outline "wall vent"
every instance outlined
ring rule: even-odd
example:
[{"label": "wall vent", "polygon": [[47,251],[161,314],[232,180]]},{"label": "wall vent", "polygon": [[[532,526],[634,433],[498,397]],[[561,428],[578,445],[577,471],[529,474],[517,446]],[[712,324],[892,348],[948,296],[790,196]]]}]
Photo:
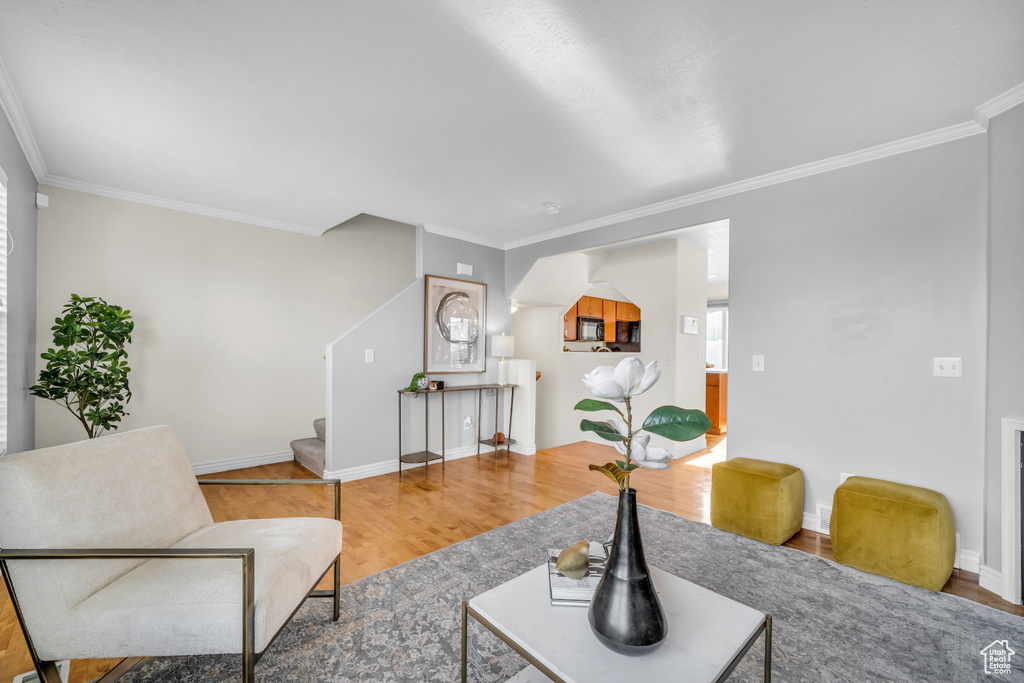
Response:
[{"label": "wall vent", "polygon": [[816,504],[817,532],[824,534],[829,534],[831,521],[832,506],[820,502]]}]

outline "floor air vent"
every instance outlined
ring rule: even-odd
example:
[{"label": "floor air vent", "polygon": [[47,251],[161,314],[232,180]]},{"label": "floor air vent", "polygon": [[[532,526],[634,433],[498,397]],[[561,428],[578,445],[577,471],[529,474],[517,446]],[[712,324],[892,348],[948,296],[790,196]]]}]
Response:
[{"label": "floor air vent", "polygon": [[[12,683],[39,683],[40,679],[36,671],[31,671],[14,677]],[[57,662],[57,667],[61,680],[65,683],[68,681],[69,676],[70,660],[62,660]]]},{"label": "floor air vent", "polygon": [[829,534],[831,521],[832,507],[829,505],[822,503],[817,503],[816,509],[817,515],[817,532],[824,534]]}]

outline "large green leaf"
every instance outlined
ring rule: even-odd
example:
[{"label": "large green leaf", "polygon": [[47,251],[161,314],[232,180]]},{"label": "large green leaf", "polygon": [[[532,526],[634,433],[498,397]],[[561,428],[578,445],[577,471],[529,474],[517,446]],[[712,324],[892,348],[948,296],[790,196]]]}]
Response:
[{"label": "large green leaf", "polygon": [[594,432],[600,437],[606,440],[613,441],[625,441],[626,437],[618,433],[612,425],[607,422],[602,422],[586,420],[582,420],[579,428],[583,431],[590,431]]},{"label": "large green leaf", "polygon": [[574,410],[594,411],[607,410],[614,410],[621,415],[621,411],[613,404],[605,401],[601,401],[590,399],[583,399],[574,406]]},{"label": "large green leaf", "polygon": [[713,426],[705,413],[699,410],[679,408],[675,406],[668,405],[660,407],[651,413],[644,422],[642,429],[651,433],[676,441],[688,441],[703,435]]}]

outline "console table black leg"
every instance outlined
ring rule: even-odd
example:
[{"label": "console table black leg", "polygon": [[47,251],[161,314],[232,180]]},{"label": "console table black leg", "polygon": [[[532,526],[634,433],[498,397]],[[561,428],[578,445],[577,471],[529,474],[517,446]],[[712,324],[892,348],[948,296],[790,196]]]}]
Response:
[{"label": "console table black leg", "polygon": [[[494,424],[495,434],[497,434],[499,430],[499,398],[498,389],[495,387],[495,417]],[[495,438],[493,458],[496,459],[500,447]]]},{"label": "console table black leg", "polygon": [[510,453],[511,435],[512,415],[513,415],[515,386],[510,388],[510,407],[507,440],[506,450],[508,456]]},{"label": "console table black leg", "polygon": [[398,425],[399,429],[398,440],[399,464],[399,477],[402,478],[402,444],[401,440],[402,436],[402,394],[398,393]]}]

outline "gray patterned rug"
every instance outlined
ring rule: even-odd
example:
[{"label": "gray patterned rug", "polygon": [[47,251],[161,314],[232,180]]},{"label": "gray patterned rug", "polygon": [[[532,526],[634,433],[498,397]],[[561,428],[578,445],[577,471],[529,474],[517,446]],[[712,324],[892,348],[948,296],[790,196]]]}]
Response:
[{"label": "gray patterned rug", "polygon": [[[773,681],[1024,681],[1024,619],[953,596],[938,594],[867,574],[788,548],[769,546],[641,505],[640,518],[648,561],[653,565],[774,616]],[[308,601],[256,668],[258,681],[403,681],[456,681],[460,676],[460,602],[543,564],[546,547],[563,547],[584,538],[605,539],[614,525],[616,500],[597,492],[343,587],[341,621],[329,621],[329,600]],[[153,658],[140,664],[123,681],[238,681],[238,656]],[[526,665],[525,661],[476,624],[470,639],[470,681],[504,681]],[[985,676],[980,650],[997,640],[1007,640],[1015,655],[1010,676]],[[750,650],[731,680],[760,681],[763,640]]]}]

